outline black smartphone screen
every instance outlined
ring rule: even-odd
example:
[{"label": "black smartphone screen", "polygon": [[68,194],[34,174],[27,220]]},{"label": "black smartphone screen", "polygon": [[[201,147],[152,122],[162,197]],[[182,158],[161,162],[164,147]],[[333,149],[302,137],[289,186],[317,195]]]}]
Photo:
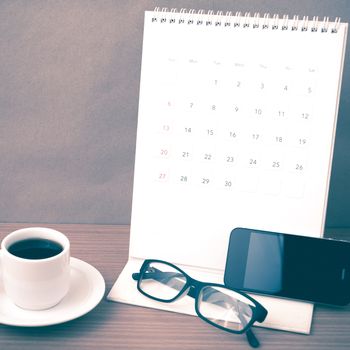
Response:
[{"label": "black smartphone screen", "polygon": [[224,279],[227,286],[232,288],[259,293],[329,304],[338,305],[347,305],[350,301],[350,242],[285,234],[240,228],[236,228],[231,232]]}]

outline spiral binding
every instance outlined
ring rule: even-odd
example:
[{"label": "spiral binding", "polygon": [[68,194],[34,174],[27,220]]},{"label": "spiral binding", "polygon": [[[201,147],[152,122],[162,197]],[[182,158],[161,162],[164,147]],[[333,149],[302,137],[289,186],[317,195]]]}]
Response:
[{"label": "spiral binding", "polygon": [[270,15],[269,13],[264,13],[263,17],[256,11],[252,16],[250,12],[245,13],[228,11],[227,12],[219,11],[215,12],[211,10],[207,11],[182,8],[179,11],[176,7],[170,9],[157,7],[153,11],[157,14],[152,18],[152,22],[168,23],[172,24],[176,23],[181,24],[204,26],[227,27],[231,27],[236,28],[240,27],[244,28],[280,30],[303,31],[320,32],[325,33],[329,32],[333,33],[337,33],[341,24],[340,17],[336,17],[335,22],[330,22],[329,17],[325,17],[321,21],[317,15],[311,18],[305,16],[300,20],[298,15],[291,18],[287,15],[281,17],[277,14]]}]

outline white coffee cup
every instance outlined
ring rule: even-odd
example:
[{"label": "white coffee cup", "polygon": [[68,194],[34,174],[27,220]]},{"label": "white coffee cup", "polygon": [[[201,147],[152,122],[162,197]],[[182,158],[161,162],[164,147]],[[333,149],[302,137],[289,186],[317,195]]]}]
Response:
[{"label": "white coffee cup", "polygon": [[[22,308],[32,310],[41,310],[50,308],[59,303],[68,292],[70,283],[70,244],[68,238],[60,232],[49,228],[32,227],[17,230],[7,235],[3,240],[1,244],[1,264],[4,288],[7,295],[16,305]],[[46,239],[57,243],[62,247],[62,251],[52,257],[37,259],[30,259],[16,256],[8,250],[14,243],[29,239]]]}]

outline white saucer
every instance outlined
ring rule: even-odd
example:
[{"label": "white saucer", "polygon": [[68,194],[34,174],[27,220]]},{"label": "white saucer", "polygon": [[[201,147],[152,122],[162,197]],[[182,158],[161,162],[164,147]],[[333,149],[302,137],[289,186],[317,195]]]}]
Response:
[{"label": "white saucer", "polygon": [[81,316],[92,310],[101,300],[105,292],[105,283],[103,278],[99,271],[89,264],[81,260],[71,257],[71,286],[69,292],[60,303],[50,309],[39,311],[24,310],[12,303],[5,293],[2,282],[1,269],[0,264],[0,324],[29,327],[45,326],[57,324],[72,320]]}]

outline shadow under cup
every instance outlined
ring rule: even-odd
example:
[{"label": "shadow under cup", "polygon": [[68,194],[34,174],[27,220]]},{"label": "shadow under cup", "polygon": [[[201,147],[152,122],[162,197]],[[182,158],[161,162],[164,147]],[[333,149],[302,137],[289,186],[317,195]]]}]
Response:
[{"label": "shadow under cup", "polygon": [[[1,247],[1,264],[4,288],[7,295],[16,305],[24,309],[35,310],[43,310],[54,306],[60,302],[68,292],[70,283],[70,244],[68,238],[60,232],[52,229],[39,227],[26,228],[15,231],[6,236],[2,242]],[[17,254],[16,250],[24,246],[28,245],[27,242],[41,242],[44,240],[53,242],[53,245],[61,248],[55,255],[48,257],[41,258],[40,256],[32,257],[21,257],[21,254]],[[34,246],[32,250],[38,248]]]}]

